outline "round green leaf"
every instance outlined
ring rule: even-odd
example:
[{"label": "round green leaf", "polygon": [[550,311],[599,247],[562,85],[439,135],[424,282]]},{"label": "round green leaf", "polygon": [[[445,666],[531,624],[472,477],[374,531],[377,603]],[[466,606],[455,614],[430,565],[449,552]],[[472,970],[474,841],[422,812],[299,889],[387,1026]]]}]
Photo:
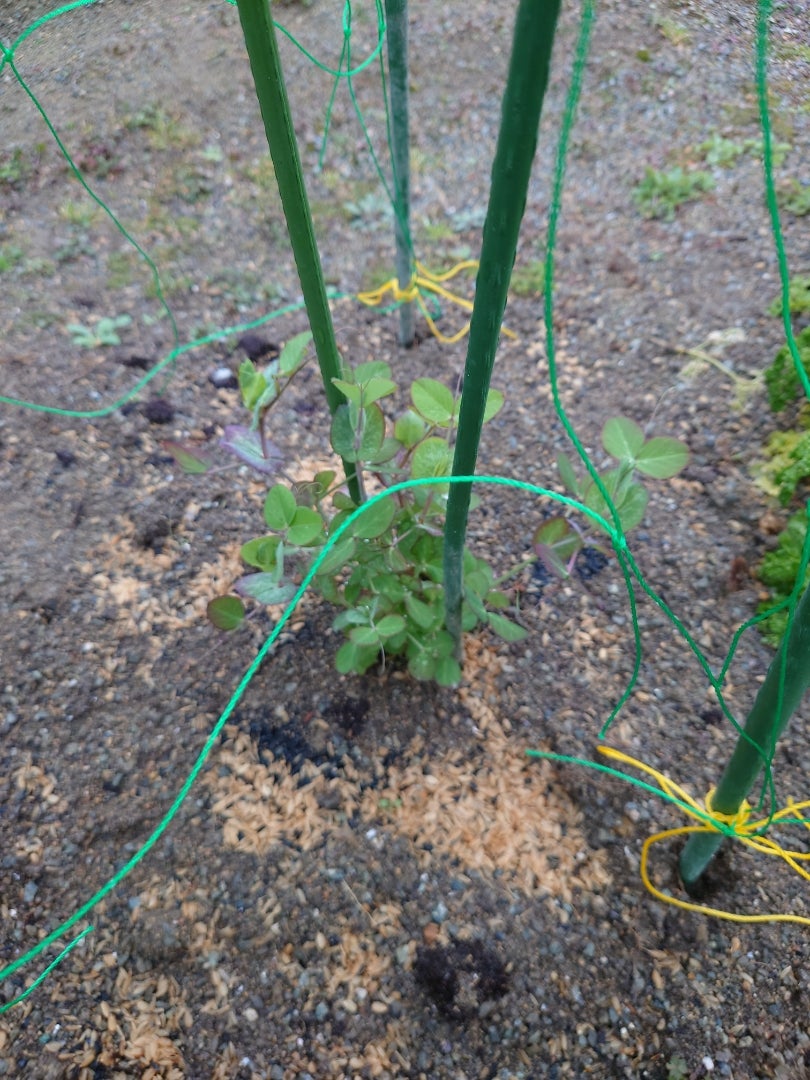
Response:
[{"label": "round green leaf", "polygon": [[299,505],[296,509],[293,520],[287,531],[287,539],[290,544],[301,547],[308,546],[317,541],[323,534],[323,521],[319,513],[313,509]]},{"label": "round green leaf", "polygon": [[440,437],[434,436],[424,440],[416,449],[412,459],[411,472],[412,478],[416,479],[426,477],[440,477],[449,475],[452,467],[452,453],[446,441]]},{"label": "round green leaf", "polygon": [[452,392],[443,384],[431,378],[423,378],[415,380],[411,387],[411,398],[414,406],[419,414],[432,424],[440,426],[448,426],[452,421],[454,410],[454,398]]},{"label": "round green leaf", "polygon": [[355,426],[353,422],[352,411],[348,405],[338,407],[333,417],[331,429],[331,441],[334,451],[347,462],[371,461],[379,451],[385,438],[385,419],[380,406],[373,404],[360,412]]},{"label": "round green leaf", "polygon": [[380,637],[375,626],[359,626],[353,628],[350,632],[350,641],[357,646],[368,647],[375,647],[380,645]]},{"label": "round green leaf", "polygon": [[686,466],[689,456],[687,447],[678,439],[667,437],[656,437],[646,442],[637,455],[635,461],[637,469],[646,475],[659,479],[667,479],[673,477]]},{"label": "round green leaf", "polygon": [[413,411],[409,410],[395,422],[394,433],[395,437],[407,448],[415,446],[424,436],[426,429],[425,421]]},{"label": "round green leaf", "polygon": [[391,614],[382,618],[379,622],[375,624],[374,628],[381,639],[386,640],[402,633],[406,628],[406,621],[401,615]]},{"label": "round green leaf", "polygon": [[317,572],[317,576],[337,573],[351,559],[355,549],[355,541],[350,538],[340,540],[329,552],[319,567]]},{"label": "round green leaf", "polygon": [[207,606],[207,615],[210,621],[219,629],[229,631],[238,627],[244,619],[245,609],[241,600],[234,596],[222,596],[211,600]]},{"label": "round green leaf", "polygon": [[605,423],[602,434],[602,442],[606,451],[621,461],[629,461],[634,460],[644,444],[644,433],[638,424],[626,417],[615,417],[610,419]]},{"label": "round green leaf", "polygon": [[240,552],[241,559],[248,565],[261,570],[270,571],[276,567],[278,549],[282,541],[279,536],[258,537],[243,545]]},{"label": "round green leaf", "polygon": [[284,485],[278,484],[271,488],[265,500],[264,509],[264,519],[269,528],[280,531],[286,529],[293,521],[296,510],[296,501],[294,495]]},{"label": "round green leaf", "polygon": [[396,512],[396,504],[393,498],[389,497],[381,500],[365,510],[355,522],[352,528],[353,535],[360,539],[373,539],[382,535],[390,526]]},{"label": "round green leaf", "polygon": [[500,411],[504,404],[505,398],[503,393],[499,390],[490,388],[487,395],[483,417],[483,423],[486,423],[493,418]]}]

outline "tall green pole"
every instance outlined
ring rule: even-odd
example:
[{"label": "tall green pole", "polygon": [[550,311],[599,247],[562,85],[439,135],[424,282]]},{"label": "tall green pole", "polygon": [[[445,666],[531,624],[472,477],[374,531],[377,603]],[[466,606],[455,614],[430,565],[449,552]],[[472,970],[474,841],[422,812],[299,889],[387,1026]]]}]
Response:
[{"label": "tall green pole", "polygon": [[[740,737],[712,798],[712,810],[724,815],[734,816],[750,792],[766,761],[771,759],[774,746],[810,685],[810,587],[807,587],[797,607],[789,634],[784,638],[762,684],[744,726],[744,736]],[[680,859],[680,873],[685,885],[690,888],[698,881],[724,840],[724,834],[717,832],[693,834],[683,849]]]},{"label": "tall green pole", "polygon": [[[332,415],[346,400],[331,380],[342,376],[342,363],[337,347],[303,174],[268,0],[236,0],[264,126],[312,333],[327,402]],[[361,481],[355,464],[343,461],[351,498],[358,504],[363,501]]]},{"label": "tall green pole", "polygon": [[[520,0],[518,9],[494,163],[470,329],[452,475],[474,475],[485,407],[527,195],[560,4],[560,0]],[[461,611],[463,595],[463,555],[472,485],[459,483],[450,487],[445,530],[444,571],[446,627],[454,639],[457,658],[461,659]]]},{"label": "tall green pole", "polygon": [[[389,86],[392,122],[391,133],[395,211],[396,271],[400,290],[410,287],[413,269],[412,248],[410,232],[410,172],[408,42],[407,0],[385,0],[388,60],[390,77]],[[399,344],[406,348],[412,345],[414,337],[414,310],[412,301],[400,305]]]}]

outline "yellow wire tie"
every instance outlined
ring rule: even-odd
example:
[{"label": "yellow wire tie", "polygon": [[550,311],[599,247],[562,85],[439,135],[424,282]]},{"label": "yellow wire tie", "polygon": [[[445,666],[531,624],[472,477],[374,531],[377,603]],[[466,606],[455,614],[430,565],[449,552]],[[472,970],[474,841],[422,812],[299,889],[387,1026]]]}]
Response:
[{"label": "yellow wire tie", "polygon": [[[698,825],[680,827],[659,832],[644,840],[642,847],[639,872],[642,882],[650,894],[660,901],[687,911],[741,923],[788,922],[810,927],[810,918],[798,915],[777,913],[754,915],[738,914],[683,900],[662,891],[655,886],[649,876],[649,853],[654,845],[678,836],[717,832],[732,836],[748,847],[760,853],[780,858],[805,880],[810,882],[810,874],[800,863],[810,861],[810,853],[788,850],[770,838],[759,834],[760,830],[778,821],[799,817],[810,805],[810,799],[796,804],[791,799],[786,806],[766,818],[750,821],[751,807],[746,800],[735,814],[724,814],[712,809],[713,788],[707,793],[703,806],[679,785],[658,770],[612,747],[598,746],[599,752],[610,760],[633,767],[654,779],[666,796],[689,816],[699,821]],[[801,824],[810,830],[810,822],[802,820],[792,822]]]},{"label": "yellow wire tie", "polygon": [[[468,269],[476,269],[478,264],[477,260],[463,260],[449,270],[442,273],[433,273],[418,261],[415,263],[416,271],[406,289],[401,289],[397,278],[393,278],[377,288],[357,294],[357,300],[368,306],[377,306],[389,297],[395,302],[400,303],[416,302],[426,321],[431,332],[442,344],[453,344],[462,339],[469,331],[469,321],[456,333],[449,336],[444,334],[439,330],[426,305],[423,296],[423,291],[431,292],[470,313],[473,308],[473,303],[445,288],[443,283],[451,280],[460,273]],[[503,334],[513,340],[517,340],[517,334],[502,326]]]}]

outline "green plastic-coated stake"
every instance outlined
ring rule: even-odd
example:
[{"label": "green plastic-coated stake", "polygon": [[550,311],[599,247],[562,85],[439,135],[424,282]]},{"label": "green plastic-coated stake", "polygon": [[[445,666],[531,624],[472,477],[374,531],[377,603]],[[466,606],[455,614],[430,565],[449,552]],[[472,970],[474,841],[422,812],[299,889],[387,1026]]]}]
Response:
[{"label": "green plastic-coated stake", "polygon": [[[725,815],[735,815],[751,790],[765,763],[771,759],[775,744],[810,684],[810,587],[807,587],[797,607],[793,620],[761,686],[737,744],[712,797],[712,810]],[[721,832],[693,833],[683,850],[680,859],[680,873],[685,886],[690,887],[696,884],[724,840]]]},{"label": "green plastic-coated stake", "polygon": [[[410,285],[413,268],[410,232],[410,171],[408,53],[408,31],[407,0],[385,0],[387,49],[390,78],[389,88],[392,120],[391,131],[391,146],[395,200],[396,270],[399,288],[405,291]],[[400,305],[399,345],[407,348],[412,345],[414,337],[414,313],[412,301]]]},{"label": "green plastic-coated stake", "polygon": [[[553,42],[561,0],[520,0],[518,9],[494,163],[471,321],[452,475],[474,474],[484,413],[528,189],[545,91],[548,81]],[[469,484],[454,484],[449,492],[445,533],[444,566],[446,626],[454,640],[457,659],[461,660],[461,616],[463,585],[463,556],[471,492]]]},{"label": "green plastic-coated stake", "polygon": [[[308,199],[268,0],[236,0],[259,104],[312,333],[329,411],[333,414],[346,400],[331,380],[342,376],[342,362],[338,351]],[[362,483],[355,465],[345,461],[343,465],[352,499],[359,505],[363,500]]]}]

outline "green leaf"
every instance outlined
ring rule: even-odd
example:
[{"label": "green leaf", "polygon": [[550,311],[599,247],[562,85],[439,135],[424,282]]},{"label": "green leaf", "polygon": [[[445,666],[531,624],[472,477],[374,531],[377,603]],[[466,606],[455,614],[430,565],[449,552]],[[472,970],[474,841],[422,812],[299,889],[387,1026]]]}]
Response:
[{"label": "green leaf", "polygon": [[644,486],[638,483],[632,483],[622,494],[616,503],[623,531],[628,532],[637,527],[644,518],[649,499],[648,494]]},{"label": "green leaf", "polygon": [[283,531],[293,522],[296,511],[296,500],[291,491],[282,484],[277,484],[271,488],[265,500],[264,509],[264,519],[268,527],[274,530]]},{"label": "green leaf", "polygon": [[426,425],[423,419],[415,412],[409,410],[397,419],[394,429],[395,438],[409,449],[416,445],[424,436],[426,432]]},{"label": "green leaf", "polygon": [[414,479],[426,477],[441,477],[449,475],[451,471],[453,456],[446,440],[436,436],[432,436],[420,443],[413,454],[411,466],[411,475]]},{"label": "green leaf", "polygon": [[420,630],[431,630],[440,623],[442,616],[442,612],[416,598],[410,593],[406,592],[404,599],[405,608],[408,615]]},{"label": "green leaf", "polygon": [[376,623],[374,628],[381,639],[385,640],[395,637],[405,631],[406,627],[405,619],[401,615],[395,614],[390,614],[385,616]]},{"label": "green leaf", "polygon": [[278,360],[280,372],[288,378],[292,378],[304,365],[307,360],[307,352],[312,336],[311,331],[304,331],[290,339],[284,346]]},{"label": "green leaf", "polygon": [[258,569],[269,572],[277,568],[279,550],[282,546],[281,536],[268,536],[253,539],[242,546],[240,556],[243,562]]},{"label": "green leaf", "polygon": [[340,405],[333,416],[331,432],[331,441],[334,451],[347,462],[370,462],[381,449],[385,436],[385,419],[380,406],[373,404],[360,412],[357,421],[357,431],[353,423],[349,405]]},{"label": "green leaf", "polygon": [[346,493],[342,491],[337,491],[333,496],[333,504],[337,510],[351,512],[356,509],[356,505],[350,496]]},{"label": "green leaf", "polygon": [[360,387],[352,383],[340,378],[333,378],[332,383],[343,393],[347,400],[359,408],[362,403],[362,391]]},{"label": "green leaf", "polygon": [[347,641],[341,646],[336,655],[335,666],[339,673],[344,674],[354,673],[363,674],[371,667],[379,655],[378,648],[361,647],[351,641]]},{"label": "green leaf", "polygon": [[207,606],[207,616],[214,626],[222,630],[230,631],[238,627],[245,617],[245,609],[241,600],[234,596],[222,596],[211,600]]},{"label": "green leaf", "polygon": [[452,422],[454,414],[454,400],[452,392],[443,384],[431,378],[419,378],[411,385],[411,398],[414,406],[418,413],[431,424],[444,427],[449,426]]},{"label": "green leaf", "polygon": [[237,581],[234,587],[241,595],[248,596],[265,605],[287,604],[296,591],[294,585],[287,583],[279,583],[276,573],[260,573],[243,576]]},{"label": "green leaf", "polygon": [[375,377],[370,379],[367,383],[362,384],[362,398],[364,406],[368,406],[378,400],[395,392],[397,388],[396,383],[389,379]]},{"label": "green leaf", "polygon": [[603,445],[606,451],[621,461],[633,461],[645,442],[644,433],[637,423],[626,417],[613,417],[606,422],[603,428],[602,437]]},{"label": "green leaf", "polygon": [[500,637],[507,642],[515,642],[523,640],[528,636],[527,630],[503,616],[489,611],[487,614],[487,621],[492,630]]},{"label": "green leaf", "polygon": [[352,532],[355,537],[366,540],[374,539],[386,532],[394,518],[396,511],[396,504],[393,498],[389,497],[374,504],[364,511],[352,526]]},{"label": "green leaf", "polygon": [[409,657],[408,670],[413,677],[420,681],[429,681],[434,679],[437,665],[436,659],[424,649],[421,649]]},{"label": "green leaf", "polygon": [[566,455],[559,453],[557,459],[557,464],[563,486],[575,497],[581,497],[581,488],[572,464]]},{"label": "green leaf", "polygon": [[435,680],[440,686],[451,687],[458,685],[461,680],[462,674],[460,666],[453,657],[447,656],[437,661],[435,665],[435,672],[434,676]]},{"label": "green leaf", "polygon": [[384,465],[392,460],[402,448],[402,444],[395,438],[386,437],[383,441],[382,445],[373,458],[366,463],[374,466]]},{"label": "green leaf", "polygon": [[503,393],[499,390],[490,388],[488,392],[483,415],[483,424],[494,418],[504,405],[505,397]]},{"label": "green leaf", "polygon": [[357,646],[372,647],[379,647],[380,641],[380,636],[374,626],[356,626],[350,632],[350,641]]},{"label": "green leaf", "polygon": [[288,542],[294,546],[303,547],[309,546],[315,543],[324,536],[324,526],[322,517],[316,510],[303,506],[298,506],[295,511],[294,518],[286,533]]},{"label": "green leaf", "polygon": [[241,364],[238,371],[238,381],[243,403],[251,411],[267,388],[267,383],[263,375],[259,373],[251,360],[245,359]]},{"label": "green leaf", "polygon": [[346,538],[340,540],[329,552],[318,569],[316,576],[336,574],[350,561],[354,554],[356,545],[352,538]]},{"label": "green leaf", "polygon": [[315,474],[313,481],[315,499],[319,501],[327,495],[336,478],[336,472],[333,470],[323,470]]},{"label": "green leaf", "polygon": [[360,385],[366,385],[371,379],[375,378],[390,379],[391,373],[391,368],[387,363],[380,361],[369,361],[358,365],[354,370],[354,381]]},{"label": "green leaf", "polygon": [[638,452],[635,458],[636,468],[645,475],[659,479],[667,479],[673,477],[685,467],[688,462],[689,455],[687,447],[680,440],[669,437],[655,437],[646,442]]}]

